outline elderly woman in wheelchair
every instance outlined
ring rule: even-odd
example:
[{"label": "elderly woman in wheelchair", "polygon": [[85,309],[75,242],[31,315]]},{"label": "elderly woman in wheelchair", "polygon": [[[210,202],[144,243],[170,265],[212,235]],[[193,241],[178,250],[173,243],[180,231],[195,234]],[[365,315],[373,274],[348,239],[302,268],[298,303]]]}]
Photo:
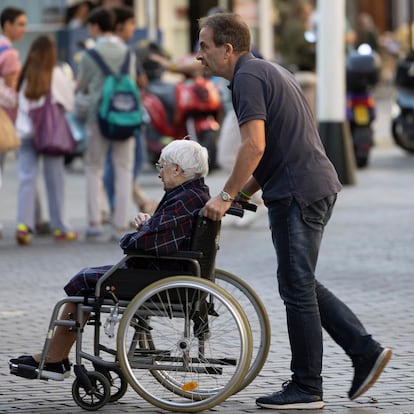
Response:
[{"label": "elderly woman in wheelchair", "polygon": [[[80,407],[91,411],[122,398],[129,384],[143,399],[162,409],[184,412],[197,412],[211,408],[251,383],[264,365],[270,346],[270,325],[266,310],[260,299],[247,283],[235,275],[215,267],[215,257],[219,247],[220,221],[213,221],[203,216],[202,209],[210,196],[204,179],[208,172],[208,159],[207,150],[194,141],[178,140],[169,144],[162,150],[157,168],[164,187],[165,193],[153,215],[139,213],[135,219],[137,231],[123,236],[119,243],[125,255],[116,265],[83,269],[69,281],[64,288],[68,296],[55,304],[42,353],[10,359],[10,373],[29,379],[62,380],[70,375],[69,353],[75,343],[74,381],[71,395]],[[86,323],[93,326],[93,354],[83,351],[83,328]],[[116,325],[116,347],[108,346],[100,334],[102,329],[110,339],[115,336]],[[227,210],[229,214],[244,216],[240,205]],[[93,370],[89,370],[81,363],[84,359],[93,364]],[[255,209],[253,205],[241,205],[246,209]],[[108,315],[105,322],[101,322],[102,315]]]},{"label": "elderly woman in wheelchair", "polygon": [[[158,256],[171,254],[179,250],[186,250],[190,248],[192,229],[195,218],[200,210],[209,198],[209,190],[203,179],[208,174],[208,159],[207,150],[194,141],[178,140],[172,142],[163,149],[157,166],[160,178],[163,182],[165,193],[152,217],[148,214],[140,213],[135,217],[136,232],[124,235],[120,241],[121,248],[125,250],[132,249],[152,253]],[[63,380],[70,369],[68,356],[72,346],[76,339],[76,333],[63,326],[58,326],[50,342],[48,352],[42,372],[43,379]],[[111,266],[94,267],[84,269],[74,276],[64,288],[68,296],[80,296],[89,291],[93,291],[99,278],[109,270]],[[10,365],[12,372],[20,365],[38,367],[42,354],[24,355],[10,360]],[[68,303],[64,306],[62,313],[62,319],[68,318],[76,312],[76,304]],[[88,315],[84,315],[86,323]]]}]

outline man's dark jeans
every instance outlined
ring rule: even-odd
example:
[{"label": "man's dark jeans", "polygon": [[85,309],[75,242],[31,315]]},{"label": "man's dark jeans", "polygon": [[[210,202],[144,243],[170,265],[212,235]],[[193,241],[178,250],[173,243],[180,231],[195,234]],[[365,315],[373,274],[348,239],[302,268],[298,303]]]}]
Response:
[{"label": "man's dark jeans", "polygon": [[379,344],[372,339],[354,313],[328,290],[315,279],[315,270],[324,228],[330,218],[336,199],[336,195],[331,195],[302,209],[294,199],[289,206],[281,202],[268,203],[268,211],[273,243],[276,251],[278,262],[277,274],[279,286],[279,293],[285,304],[287,316],[288,331],[292,353],[291,368],[293,374],[291,379],[307,391],[322,396],[322,326],[354,361],[378,349]]}]

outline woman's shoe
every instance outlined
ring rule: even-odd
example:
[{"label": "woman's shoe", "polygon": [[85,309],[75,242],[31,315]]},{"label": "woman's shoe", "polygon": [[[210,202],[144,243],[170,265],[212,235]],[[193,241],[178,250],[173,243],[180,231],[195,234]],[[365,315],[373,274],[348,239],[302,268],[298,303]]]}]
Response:
[{"label": "woman's shoe", "polygon": [[[10,359],[9,364],[10,369],[11,373],[18,375],[20,369],[28,369],[39,370],[39,362],[35,361],[33,357],[29,355],[23,355],[17,358]],[[59,381],[63,381],[65,377],[64,376],[65,370],[63,366],[63,362],[61,361],[59,362],[49,363],[45,363],[42,370],[40,379],[49,379]]]},{"label": "woman's shoe", "polygon": [[25,224],[22,223],[18,224],[17,229],[15,235],[16,240],[19,245],[29,245],[31,242],[31,237],[30,233],[31,233],[30,229]]},{"label": "woman's shoe", "polygon": [[53,232],[53,234],[55,241],[74,241],[78,240],[78,233],[73,231],[62,232],[64,231],[57,229],[56,228]]}]

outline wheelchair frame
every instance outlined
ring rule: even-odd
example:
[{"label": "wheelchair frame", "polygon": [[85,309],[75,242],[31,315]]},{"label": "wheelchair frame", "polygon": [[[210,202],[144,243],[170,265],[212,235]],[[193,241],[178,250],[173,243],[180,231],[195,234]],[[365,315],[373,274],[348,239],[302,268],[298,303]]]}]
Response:
[{"label": "wheelchair frame", "polygon": [[[266,310],[260,299],[247,283],[228,272],[214,268],[216,254],[219,247],[220,223],[198,216],[192,240],[192,250],[161,257],[134,251],[125,251],[125,256],[99,279],[93,296],[70,296],[57,302],[52,313],[39,368],[20,366],[13,373],[23,377],[41,379],[50,340],[56,326],[66,326],[76,332],[74,373],[76,377],[72,387],[73,400],[82,408],[93,411],[118,400],[124,395],[129,385],[142,397],[152,404],[162,409],[184,412],[196,412],[212,408],[251,383],[264,365],[270,346],[270,325]],[[137,269],[123,268],[130,259],[154,260],[158,263],[176,262],[187,265],[186,271]],[[93,342],[93,354],[83,351],[84,313],[90,314],[87,325],[94,325]],[[115,336],[115,327],[119,322],[115,349],[108,347],[101,342],[102,314],[108,314],[104,327],[105,332],[110,338]],[[63,305],[70,302],[76,304],[77,311],[72,319],[64,320],[58,318]],[[92,363],[94,370],[87,370],[81,362],[85,359]],[[242,216],[243,211],[232,206],[229,213]],[[259,329],[259,336],[253,340],[251,328]],[[113,360],[101,358],[103,353],[111,356]],[[177,318],[181,326],[174,332]],[[223,347],[234,355],[224,355]],[[146,278],[140,278],[138,273],[143,273]]]}]

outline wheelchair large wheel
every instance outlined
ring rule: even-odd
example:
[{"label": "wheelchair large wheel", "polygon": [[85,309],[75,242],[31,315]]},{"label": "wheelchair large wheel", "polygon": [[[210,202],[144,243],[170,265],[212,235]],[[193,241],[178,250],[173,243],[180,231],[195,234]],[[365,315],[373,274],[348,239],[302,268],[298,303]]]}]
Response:
[{"label": "wheelchair large wheel", "polygon": [[200,278],[185,276],[175,276],[155,282],[140,292],[127,307],[120,322],[117,337],[117,351],[121,369],[132,388],[142,397],[155,406],[165,410],[184,412],[196,412],[209,409],[223,401],[239,389],[250,366],[252,347],[251,332],[247,318],[241,306],[225,290],[211,282]]},{"label": "wheelchair large wheel", "polygon": [[253,341],[252,360],[248,371],[240,387],[236,392],[240,391],[249,385],[259,373],[265,364],[270,347],[271,339],[271,330],[269,318],[265,306],[255,291],[244,281],[235,275],[221,269],[215,269],[215,283],[225,289],[231,296],[235,298],[244,310],[249,322],[252,332]]},{"label": "wheelchair large wheel", "polygon": [[79,378],[76,378],[72,385],[72,395],[75,402],[82,408],[89,411],[94,411],[101,408],[109,401],[110,395],[110,384],[106,377],[101,373],[94,371],[87,371],[86,374],[92,386],[92,389],[88,390]]}]

